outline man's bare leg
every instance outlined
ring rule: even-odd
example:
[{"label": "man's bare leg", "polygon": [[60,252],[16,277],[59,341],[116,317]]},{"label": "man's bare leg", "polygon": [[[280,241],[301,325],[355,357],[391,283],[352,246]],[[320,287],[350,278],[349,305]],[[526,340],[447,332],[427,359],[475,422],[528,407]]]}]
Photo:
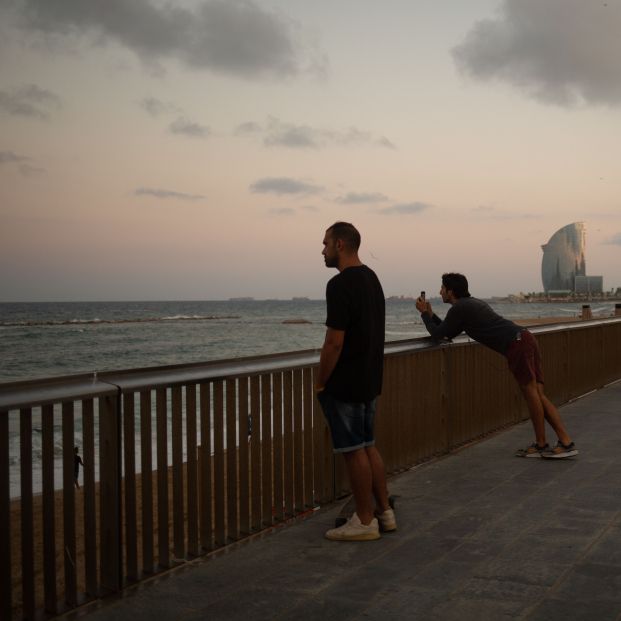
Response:
[{"label": "man's bare leg", "polygon": [[543,406],[545,418],[550,425],[554,430],[558,438],[562,444],[567,445],[571,443],[571,439],[564,426],[557,408],[545,395],[543,389],[543,384],[538,383],[537,387],[541,402]]},{"label": "man's bare leg", "polygon": [[362,524],[366,525],[370,524],[374,517],[373,488],[373,475],[371,465],[366,450],[362,448],[356,450],[343,453],[350,483],[356,506],[356,512]]},{"label": "man's bare leg", "polygon": [[571,440],[563,424],[558,410],[550,400],[546,396],[543,391],[543,385],[533,380],[528,384],[520,387],[526,401],[534,430],[537,444],[540,446],[545,446],[545,420],[549,423],[562,443],[567,446]]},{"label": "man's bare leg", "polygon": [[529,413],[534,430],[536,442],[539,447],[543,447],[546,443],[545,434],[545,410],[538,388],[537,382],[533,379],[528,384],[519,386],[526,401]]},{"label": "man's bare leg", "polygon": [[382,513],[390,508],[389,501],[384,463],[380,453],[373,445],[365,449],[370,464],[372,475],[372,488],[378,512]]}]

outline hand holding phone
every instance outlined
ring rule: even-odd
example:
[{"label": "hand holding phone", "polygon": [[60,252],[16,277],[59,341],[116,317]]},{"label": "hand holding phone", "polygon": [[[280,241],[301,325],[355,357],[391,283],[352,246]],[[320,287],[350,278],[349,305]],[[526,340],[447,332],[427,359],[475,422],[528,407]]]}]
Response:
[{"label": "hand holding phone", "polygon": [[418,311],[422,313],[426,310],[427,306],[426,300],[425,297],[425,291],[421,291],[419,297],[416,301],[416,307]]}]

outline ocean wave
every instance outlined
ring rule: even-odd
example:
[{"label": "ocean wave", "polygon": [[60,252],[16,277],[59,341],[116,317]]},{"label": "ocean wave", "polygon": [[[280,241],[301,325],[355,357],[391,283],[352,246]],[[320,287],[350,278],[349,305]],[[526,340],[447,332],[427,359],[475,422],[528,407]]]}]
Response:
[{"label": "ocean wave", "polygon": [[173,315],[175,316],[111,319],[92,318],[90,319],[81,319],[33,320],[6,321],[0,322],[0,327],[26,327],[49,326],[78,325],[121,324],[150,323],[156,322],[185,321],[206,321],[236,319],[241,319],[240,315]]}]

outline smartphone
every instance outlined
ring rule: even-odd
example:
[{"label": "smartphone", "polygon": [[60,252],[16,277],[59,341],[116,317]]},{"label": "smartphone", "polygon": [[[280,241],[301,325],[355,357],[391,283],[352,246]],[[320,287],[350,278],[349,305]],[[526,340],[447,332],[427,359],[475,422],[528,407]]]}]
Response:
[{"label": "smartphone", "polygon": [[425,301],[425,291],[421,291],[420,294],[420,299],[423,301]]}]

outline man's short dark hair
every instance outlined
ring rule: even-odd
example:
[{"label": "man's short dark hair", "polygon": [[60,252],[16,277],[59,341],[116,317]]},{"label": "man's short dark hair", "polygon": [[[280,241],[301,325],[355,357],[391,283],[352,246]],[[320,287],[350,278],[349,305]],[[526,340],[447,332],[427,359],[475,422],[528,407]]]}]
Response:
[{"label": "man's short dark hair", "polygon": [[352,251],[356,251],[359,249],[361,242],[361,238],[360,234],[353,224],[340,221],[335,223],[326,230],[330,232],[333,238],[342,240],[347,247]]},{"label": "man's short dark hair", "polygon": [[446,273],[442,275],[442,283],[447,291],[451,291],[456,298],[461,298],[470,297],[470,296],[467,278],[463,274],[457,273]]}]

